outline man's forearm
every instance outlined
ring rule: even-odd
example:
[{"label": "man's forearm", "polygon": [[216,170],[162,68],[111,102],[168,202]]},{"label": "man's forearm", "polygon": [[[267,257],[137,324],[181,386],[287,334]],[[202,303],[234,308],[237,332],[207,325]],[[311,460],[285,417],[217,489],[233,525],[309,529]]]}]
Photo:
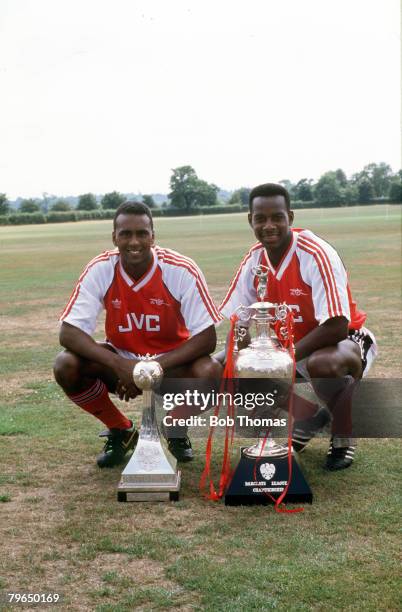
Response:
[{"label": "man's forearm", "polygon": [[347,338],[348,322],[345,317],[336,317],[329,319],[321,325],[317,327],[295,344],[296,362],[310,355],[315,351],[330,346],[334,346],[343,340]]},{"label": "man's forearm", "polygon": [[[101,346],[91,337],[80,329],[63,322],[60,334],[60,344],[69,350],[86,359],[106,366],[111,368],[126,385],[132,378],[132,370],[137,360],[135,359],[126,359],[113,352],[108,350]],[[165,370],[180,366],[189,363],[202,356],[207,355],[213,352],[216,346],[216,332],[214,326],[210,326],[177,348],[161,356],[157,359],[161,365]]]},{"label": "man's forearm", "polygon": [[211,326],[198,334],[192,337],[179,347],[159,357],[157,360],[163,368],[165,370],[184,365],[191,362],[200,357],[211,354],[215,350],[216,344],[216,332],[214,326]]},{"label": "man's forearm", "polygon": [[93,338],[78,328],[67,323],[62,323],[59,339],[62,346],[68,350],[86,359],[106,366],[114,369],[118,360],[118,355],[115,353],[106,349],[98,344]]}]

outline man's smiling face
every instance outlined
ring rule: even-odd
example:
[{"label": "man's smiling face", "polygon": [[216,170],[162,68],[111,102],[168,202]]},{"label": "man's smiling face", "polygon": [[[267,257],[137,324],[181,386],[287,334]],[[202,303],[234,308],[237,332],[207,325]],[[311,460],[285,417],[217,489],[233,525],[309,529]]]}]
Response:
[{"label": "man's smiling face", "polygon": [[151,221],[147,215],[143,214],[119,214],[115,222],[115,228],[112,235],[114,245],[118,248],[120,253],[122,266],[128,274],[137,278],[145,272],[152,260],[152,253],[151,248],[154,243],[154,233]]},{"label": "man's smiling face", "polygon": [[249,223],[252,228],[257,239],[261,242],[268,252],[272,252],[279,253],[286,250],[291,238],[291,231],[290,227],[293,221],[293,212],[288,210],[284,196],[279,195],[273,196],[259,196],[254,198],[252,202],[252,211],[248,216]]}]

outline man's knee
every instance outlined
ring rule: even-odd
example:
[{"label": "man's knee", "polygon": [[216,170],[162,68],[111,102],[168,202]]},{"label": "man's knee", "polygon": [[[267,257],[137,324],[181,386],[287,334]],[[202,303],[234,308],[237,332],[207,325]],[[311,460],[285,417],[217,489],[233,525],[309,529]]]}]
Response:
[{"label": "man's knee", "polygon": [[325,349],[317,350],[308,357],[306,365],[309,374],[311,378],[338,378],[350,375],[357,379],[361,377],[362,369],[362,364],[360,352],[358,346],[349,340],[345,340],[337,345],[337,347],[330,347]]},{"label": "man's knee", "polygon": [[56,382],[65,390],[74,390],[79,382],[81,377],[82,362],[80,358],[72,352],[65,350],[58,354],[55,361],[53,371]]},{"label": "man's knee", "polygon": [[347,372],[345,367],[334,355],[324,354],[320,351],[317,351],[308,357],[306,365],[307,370],[311,378],[337,378],[345,375]]},{"label": "man's knee", "polygon": [[213,357],[208,356],[206,357],[202,357],[194,361],[191,367],[191,371],[192,377],[199,378],[206,378],[219,380],[221,377],[223,371],[223,367],[221,363]]}]

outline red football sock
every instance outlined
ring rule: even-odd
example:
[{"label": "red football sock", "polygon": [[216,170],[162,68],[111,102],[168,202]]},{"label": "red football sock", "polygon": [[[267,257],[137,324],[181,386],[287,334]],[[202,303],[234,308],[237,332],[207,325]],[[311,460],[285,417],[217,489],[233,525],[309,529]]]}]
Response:
[{"label": "red football sock", "polygon": [[125,417],[123,413],[114,405],[110,399],[106,385],[98,378],[93,385],[85,391],[74,395],[68,395],[69,399],[81,408],[99,419],[110,429],[127,429],[131,427],[131,421]]}]

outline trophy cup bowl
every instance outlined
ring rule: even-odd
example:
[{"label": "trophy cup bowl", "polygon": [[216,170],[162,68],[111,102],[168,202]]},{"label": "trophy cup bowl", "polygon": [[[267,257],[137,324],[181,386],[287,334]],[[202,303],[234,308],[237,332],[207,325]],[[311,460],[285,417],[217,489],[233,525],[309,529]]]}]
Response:
[{"label": "trophy cup bowl", "polygon": [[[284,403],[288,395],[292,383],[293,362],[289,352],[281,346],[278,340],[271,335],[270,327],[282,314],[279,306],[268,302],[257,302],[246,309],[253,314],[250,318],[255,324],[256,330],[256,336],[247,348],[241,349],[238,353],[235,365],[235,376],[240,379],[265,379],[276,392],[276,404]],[[288,445],[276,443],[269,434],[264,441],[261,437],[257,443],[243,450],[243,454],[249,457],[282,457],[288,454]],[[269,314],[272,310],[276,314]],[[277,408],[276,413],[280,412]]]},{"label": "trophy cup bowl", "polygon": [[128,463],[123,471],[118,488],[118,501],[178,501],[179,495],[181,473],[177,468],[177,460],[168,450],[165,440],[161,440],[156,418],[154,389],[163,381],[163,370],[159,363],[147,355],[136,364],[133,370],[133,379],[136,386],[143,391],[142,397],[143,411],[138,443]]}]

